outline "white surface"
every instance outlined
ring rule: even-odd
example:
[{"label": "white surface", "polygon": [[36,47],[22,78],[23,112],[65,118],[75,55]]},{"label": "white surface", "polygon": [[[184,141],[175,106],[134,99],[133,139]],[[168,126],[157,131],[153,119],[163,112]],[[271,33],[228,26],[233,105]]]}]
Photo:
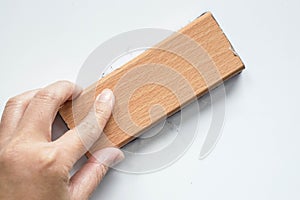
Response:
[{"label": "white surface", "polygon": [[[112,200],[127,199],[177,199],[208,199],[212,200],[223,199],[269,199],[276,200],[287,199],[292,200],[300,199],[300,163],[299,104],[300,66],[298,46],[300,46],[299,1],[294,0],[208,1],[187,0],[183,1],[166,0],[136,1],[85,1],[81,0],[67,1],[7,1],[0,1],[0,57],[1,113],[6,99],[24,91],[43,86],[60,79],[76,80],[77,73],[87,56],[100,44],[114,35],[137,28],[153,27],[175,30],[185,25],[203,12],[209,10],[213,13],[245,63],[246,69],[241,76],[227,84],[226,118],[222,137],[213,153],[204,160],[198,160],[202,140],[198,137],[183,157],[170,167],[155,173],[142,175],[132,175],[111,171],[97,190],[92,199],[108,199]],[[206,127],[209,122],[210,112],[202,112],[199,119],[203,121],[201,126]]]}]

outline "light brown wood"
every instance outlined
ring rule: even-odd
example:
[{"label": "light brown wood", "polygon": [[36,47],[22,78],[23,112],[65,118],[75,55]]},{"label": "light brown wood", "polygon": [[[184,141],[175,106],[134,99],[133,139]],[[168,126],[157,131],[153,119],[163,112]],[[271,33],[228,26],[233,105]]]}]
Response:
[{"label": "light brown wood", "polygon": [[116,102],[112,117],[110,119],[100,139],[94,147],[98,149],[108,146],[114,146],[121,147],[131,141],[138,135],[165,117],[171,115],[176,112],[182,107],[204,94],[211,88],[215,87],[221,82],[230,78],[243,70],[244,66],[241,60],[234,51],[231,45],[214,18],[211,13],[206,13],[201,16],[175,34],[171,36],[154,47],[150,49],[112,73],[101,79],[97,83],[86,89],[77,99],[72,102],[68,102],[59,110],[60,114],[70,129],[77,124],[85,117],[93,104],[95,98],[103,89],[108,88],[112,89],[116,97]]}]

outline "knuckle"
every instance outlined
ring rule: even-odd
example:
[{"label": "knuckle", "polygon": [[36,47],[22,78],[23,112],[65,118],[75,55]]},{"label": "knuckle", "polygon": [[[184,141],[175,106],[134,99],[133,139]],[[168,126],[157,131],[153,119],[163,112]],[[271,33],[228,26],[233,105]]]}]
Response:
[{"label": "knuckle", "polygon": [[63,85],[69,87],[74,87],[74,83],[71,82],[66,80],[59,80],[61,81],[57,81],[55,84]]},{"label": "knuckle", "polygon": [[63,87],[73,89],[75,88],[75,84],[69,81],[65,80],[61,80],[56,82],[57,85],[61,85]]},{"label": "knuckle", "polygon": [[1,149],[0,154],[0,163],[9,166],[11,166],[17,162],[18,162],[18,157],[21,151],[20,152],[20,147],[12,142],[8,144],[7,144]]},{"label": "knuckle", "polygon": [[46,150],[39,155],[36,156],[40,157],[38,159],[39,172],[40,171],[47,174],[48,175],[58,177],[67,177],[68,175],[68,169],[67,165],[63,165],[64,161],[62,159],[61,153],[58,148],[54,147],[50,148],[47,150]]},{"label": "knuckle", "polygon": [[107,121],[110,117],[111,113],[111,109],[107,106],[103,105],[104,106],[95,106],[95,110],[96,116],[98,119]]},{"label": "knuckle", "polygon": [[85,144],[89,144],[93,141],[97,140],[99,137],[101,133],[101,131],[98,124],[89,122],[87,121],[83,121],[80,125],[80,127],[78,127],[79,133],[80,138],[84,145]]},{"label": "knuckle", "polygon": [[3,164],[8,165],[6,164],[10,165],[13,164],[15,160],[14,161],[14,157],[15,153],[12,151],[7,149],[4,150],[3,149],[0,155],[0,161],[1,165],[5,165]]},{"label": "knuckle", "polygon": [[24,102],[23,99],[17,96],[15,97],[13,97],[8,100],[6,104],[6,108],[11,107],[13,107],[23,105]]},{"label": "knuckle", "polygon": [[100,183],[106,173],[108,169],[105,165],[101,164],[100,165],[98,164],[96,168],[96,179],[98,184]]},{"label": "knuckle", "polygon": [[34,99],[38,100],[39,101],[46,101],[44,102],[51,101],[55,101],[59,100],[59,97],[53,92],[49,90],[45,89],[42,90],[38,92],[37,93],[34,97]]},{"label": "knuckle", "polygon": [[93,123],[91,122],[93,121],[87,121],[85,120],[81,122],[80,127],[81,129],[79,130],[87,130],[91,131],[95,130],[99,130],[99,128],[97,124]]},{"label": "knuckle", "polygon": [[41,164],[42,168],[51,168],[51,166],[53,166],[58,160],[59,153],[57,149],[55,148],[54,148],[50,150],[46,150],[45,152],[41,153],[41,155],[39,157],[39,163]]}]

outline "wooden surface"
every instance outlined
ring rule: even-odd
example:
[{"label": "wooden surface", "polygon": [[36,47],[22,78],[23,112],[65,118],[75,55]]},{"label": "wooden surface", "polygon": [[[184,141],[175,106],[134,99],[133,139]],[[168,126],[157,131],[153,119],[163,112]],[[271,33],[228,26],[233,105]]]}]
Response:
[{"label": "wooden surface", "polygon": [[173,35],[113,72],[86,89],[76,100],[68,102],[59,110],[60,114],[70,129],[76,126],[86,115],[93,104],[95,98],[103,89],[108,88],[112,89],[116,97],[116,102],[112,117],[110,119],[100,139],[93,148],[93,150],[102,148],[106,146],[114,146],[121,147],[129,142],[144,131],[165,117],[173,114],[189,103],[207,92],[209,88],[213,88],[221,82],[230,78],[243,70],[244,66],[241,60],[233,50],[230,43],[215,20],[211,13],[205,13],[177,33]]}]

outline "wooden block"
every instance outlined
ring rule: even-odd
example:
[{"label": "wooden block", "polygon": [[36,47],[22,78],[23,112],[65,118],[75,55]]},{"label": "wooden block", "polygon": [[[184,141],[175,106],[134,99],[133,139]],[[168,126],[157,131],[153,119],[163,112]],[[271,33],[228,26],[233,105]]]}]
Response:
[{"label": "wooden block", "polygon": [[241,60],[234,51],[231,45],[214,18],[211,13],[205,13],[175,34],[163,41],[105,77],[100,79],[98,82],[86,89],[77,99],[72,102],[68,102],[59,110],[60,114],[70,129],[77,124],[85,117],[93,104],[95,98],[103,89],[108,88],[112,89],[116,97],[116,102],[112,117],[110,119],[100,139],[94,147],[94,149],[100,149],[107,146],[114,146],[121,147],[129,142],[144,131],[165,117],[173,114],[189,103],[207,92],[209,88],[215,87],[221,82],[230,78],[243,70],[244,66]]}]

